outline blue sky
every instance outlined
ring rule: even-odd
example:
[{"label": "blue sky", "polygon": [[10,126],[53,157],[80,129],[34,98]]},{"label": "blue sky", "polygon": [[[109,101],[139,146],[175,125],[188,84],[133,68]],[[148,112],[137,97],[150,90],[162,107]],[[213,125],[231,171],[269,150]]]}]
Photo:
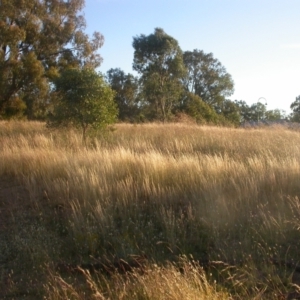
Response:
[{"label": "blue sky", "polygon": [[244,100],[250,105],[257,102],[260,97],[267,99],[268,109],[280,108],[290,113],[289,106],[300,93],[300,0],[159,0],[87,0],[83,11],[87,22],[87,31],[90,35],[95,31],[101,32],[105,38],[105,44],[99,51],[104,60],[99,70],[104,73],[111,68],[120,68],[127,73],[134,73],[132,69],[133,55],[134,51],[132,45],[133,37],[142,34],[148,35],[154,32],[154,28],[158,27],[163,28],[166,33],[177,39],[183,51],[199,49],[207,53],[212,52],[214,57],[218,59],[232,76],[235,83],[235,91],[231,99]]}]

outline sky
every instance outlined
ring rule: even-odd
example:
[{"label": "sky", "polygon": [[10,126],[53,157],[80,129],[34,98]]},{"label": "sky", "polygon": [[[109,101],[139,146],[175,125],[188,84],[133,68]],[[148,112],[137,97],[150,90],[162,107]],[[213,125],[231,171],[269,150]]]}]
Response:
[{"label": "sky", "polygon": [[105,73],[111,68],[120,68],[126,73],[135,73],[132,69],[134,50],[132,46],[133,38],[142,34],[149,35],[158,27],[177,40],[183,51],[202,50],[206,53],[213,53],[214,58],[218,59],[231,75],[235,85],[235,90],[230,100],[245,100],[249,106],[259,101],[267,105],[267,109],[281,109],[290,114],[290,105],[300,93],[300,0],[86,0],[83,11],[87,24],[86,32],[91,35],[95,30],[104,35],[105,43],[99,51],[104,60],[98,71]]}]

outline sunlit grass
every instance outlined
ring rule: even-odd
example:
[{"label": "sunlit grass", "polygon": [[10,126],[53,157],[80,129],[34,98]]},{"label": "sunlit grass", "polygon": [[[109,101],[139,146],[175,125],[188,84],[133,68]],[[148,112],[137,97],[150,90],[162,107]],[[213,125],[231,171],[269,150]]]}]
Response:
[{"label": "sunlit grass", "polygon": [[109,299],[132,300],[137,299],[141,300],[154,299],[178,300],[185,299],[191,300],[226,299],[233,299],[227,292],[218,286],[216,281],[210,280],[200,265],[194,262],[189,262],[184,258],[180,264],[180,268],[168,262],[166,266],[160,267],[155,264],[150,265],[144,268],[143,274],[138,270],[136,270],[126,276],[116,274],[109,280],[100,274],[92,275],[88,272],[82,269],[78,270],[82,273],[82,281],[85,281],[84,289],[78,284],[71,283],[52,273],[50,274],[47,286],[48,292],[50,296],[49,299],[58,300],[69,299],[70,295],[74,299]]},{"label": "sunlit grass", "polygon": [[[299,248],[300,142],[300,132],[281,128],[239,129],[177,124],[116,125],[113,131],[90,139],[86,146],[82,146],[80,134],[73,131],[48,131],[42,123],[0,122],[0,177],[17,179],[27,189],[32,209],[42,217],[40,223],[45,233],[55,237],[38,242],[51,250],[51,240],[55,241],[55,250],[42,256],[40,263],[59,260],[76,264],[90,262],[91,258],[110,257],[124,258],[133,254],[143,254],[161,264],[167,261],[177,261],[180,255],[192,255],[198,262],[219,261],[244,269],[245,262],[251,258],[253,280],[247,282],[252,286],[243,290],[244,295],[250,298],[255,294],[277,292],[291,280],[290,274],[280,275],[280,284],[276,284],[267,278],[271,262],[296,262],[300,259]],[[155,271],[150,285],[161,276],[166,280],[177,282],[173,265]],[[140,299],[158,299],[147,292],[146,279],[137,276],[137,289],[148,296]],[[182,291],[189,290],[191,296],[177,299],[201,299],[182,281]],[[106,299],[135,299],[129,292],[122,298],[118,296],[102,296]],[[127,288],[133,289],[130,279]],[[207,283],[210,292],[214,287]],[[32,227],[30,235],[36,232]],[[118,278],[119,282],[126,279]]]}]

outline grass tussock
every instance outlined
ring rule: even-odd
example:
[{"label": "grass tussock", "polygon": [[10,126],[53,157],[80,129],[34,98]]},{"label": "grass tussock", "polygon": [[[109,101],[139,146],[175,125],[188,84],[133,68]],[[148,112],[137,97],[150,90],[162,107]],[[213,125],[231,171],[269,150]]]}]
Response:
[{"label": "grass tussock", "polygon": [[[18,188],[8,195],[7,187],[0,190],[1,205],[9,223],[10,237],[0,231],[1,237],[6,241],[0,249],[0,258],[5,266],[1,275],[7,279],[8,268],[23,274],[18,262],[27,261],[27,269],[33,266],[36,274],[44,273],[44,265],[62,262],[80,265],[101,259],[125,259],[131,255],[144,255],[160,267],[148,266],[147,275],[141,276],[134,272],[127,276],[116,275],[112,278],[95,279],[83,270],[85,281],[84,289],[95,285],[96,291],[93,295],[96,299],[227,299],[231,297],[245,299],[274,299],[275,295],[287,295],[296,289],[298,283],[294,272],[299,260],[300,174],[300,132],[281,128],[237,129],[178,124],[116,125],[113,131],[90,138],[84,147],[79,133],[72,131],[48,131],[42,123],[0,122],[0,176],[2,183],[13,182]],[[51,284],[40,290],[50,299],[66,299],[66,293],[73,293],[74,299],[83,299],[78,289],[82,285],[69,283],[53,271]],[[182,255],[192,255],[196,263],[202,265],[215,261],[223,262],[216,267],[211,265],[204,271],[195,266],[182,274],[175,265],[183,262],[178,258]],[[11,205],[7,200],[10,196]]]},{"label": "grass tussock", "polygon": [[156,299],[176,300],[187,299],[203,300],[214,299],[232,299],[228,293],[220,288],[215,281],[209,282],[209,279],[199,264],[182,259],[180,265],[180,269],[176,265],[169,263],[162,267],[155,264],[150,265],[143,270],[143,276],[138,269],[124,276],[116,274],[109,280],[98,273],[92,275],[87,270],[80,269],[81,274],[80,281],[86,283],[79,285],[77,277],[77,284],[71,283],[61,277],[50,274],[47,286],[48,294],[51,295],[49,299],[61,300],[73,297],[73,299],[115,299],[126,300],[137,299],[141,300]]}]

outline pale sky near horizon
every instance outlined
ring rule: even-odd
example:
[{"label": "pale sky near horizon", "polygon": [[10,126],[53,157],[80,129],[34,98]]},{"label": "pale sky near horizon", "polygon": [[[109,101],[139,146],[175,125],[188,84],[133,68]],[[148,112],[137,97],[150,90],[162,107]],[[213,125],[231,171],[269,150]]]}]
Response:
[{"label": "pale sky near horizon", "polygon": [[154,28],[158,27],[163,28],[165,32],[175,38],[183,51],[198,49],[208,53],[212,53],[222,64],[233,78],[235,85],[235,92],[229,99],[236,100],[244,100],[250,105],[257,102],[259,98],[264,97],[268,104],[267,109],[273,109],[278,108],[290,113],[290,105],[300,93],[300,0],[135,0],[86,0],[86,4],[83,10],[87,24],[87,33],[91,34],[95,31],[101,32],[105,38],[104,46],[99,51],[104,60],[98,71],[105,73],[111,68],[119,68],[128,73],[133,73],[132,66],[134,50],[132,46],[133,37],[142,34],[148,35],[154,32]]}]

